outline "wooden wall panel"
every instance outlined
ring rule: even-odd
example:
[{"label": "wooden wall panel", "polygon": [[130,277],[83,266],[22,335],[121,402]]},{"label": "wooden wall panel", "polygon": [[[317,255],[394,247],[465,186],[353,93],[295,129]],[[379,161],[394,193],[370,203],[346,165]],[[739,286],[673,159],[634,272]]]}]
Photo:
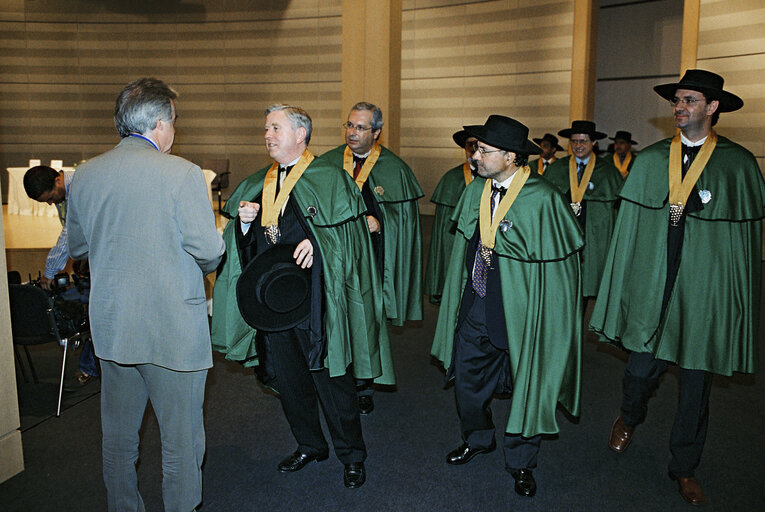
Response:
[{"label": "wooden wall panel", "polygon": [[429,199],[436,184],[445,171],[461,162],[465,155],[451,140],[452,133],[467,124],[482,124],[490,114],[502,114],[516,118],[530,127],[532,137],[540,136],[546,131],[556,131],[568,125],[571,79],[571,54],[573,31],[573,1],[547,0],[482,1],[410,0],[403,3],[402,66],[401,155],[413,168],[425,192],[421,205],[421,212],[433,214],[434,208]]},{"label": "wooden wall panel", "polygon": [[761,169],[765,172],[765,91],[763,85],[765,81],[765,4],[760,0],[702,0],[700,10],[697,67],[710,70],[722,75],[725,80],[725,88],[738,95],[744,100],[744,107],[739,111],[721,115],[717,130],[753,152],[758,159]]},{"label": "wooden wall panel", "polygon": [[[4,2],[0,9],[0,168],[25,165],[30,158],[62,159],[67,166],[112,148],[119,140],[113,122],[114,101],[120,89],[129,81],[144,76],[158,76],[178,91],[179,130],[173,152],[201,164],[204,158],[229,157],[233,186],[269,161],[262,142],[263,110],[271,103],[294,103],[306,109],[314,120],[313,152],[323,152],[342,142],[340,102],[341,58],[341,0],[205,0],[197,3],[133,2],[74,0],[37,0],[33,2]],[[3,190],[7,187],[7,174],[2,171]]]}]

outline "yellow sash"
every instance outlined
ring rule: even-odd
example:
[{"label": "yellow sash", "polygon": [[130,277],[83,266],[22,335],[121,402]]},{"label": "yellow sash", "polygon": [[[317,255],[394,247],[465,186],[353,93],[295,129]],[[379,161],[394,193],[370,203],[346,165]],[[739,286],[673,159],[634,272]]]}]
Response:
[{"label": "yellow sash", "polygon": [[527,165],[515,171],[517,174],[511,183],[503,198],[497,206],[493,220],[491,216],[491,197],[492,179],[487,179],[482,193],[479,212],[479,221],[481,240],[481,244],[490,249],[495,248],[496,232],[500,223],[509,210],[528,178],[531,172],[531,168]]},{"label": "yellow sash", "polygon": [[577,183],[577,166],[575,157],[572,155],[569,161],[569,176],[571,196],[571,203],[581,203],[595,167],[596,156],[592,153],[582,175],[581,182]]},{"label": "yellow sash", "polygon": [[686,174],[685,178],[682,177],[682,161],[681,138],[679,131],[670,144],[669,163],[669,201],[670,205],[677,205],[684,206],[691,192],[713,152],[716,146],[717,138],[715,131],[711,130],[708,136]]},{"label": "yellow sash", "polygon": [[298,161],[285,179],[277,197],[276,194],[276,187],[278,179],[278,174],[279,164],[275,161],[267,172],[265,177],[262,196],[262,207],[261,226],[265,227],[272,226],[278,226],[278,219],[281,212],[282,208],[287,202],[289,194],[305,170],[315,157],[306,148]]},{"label": "yellow sash", "polygon": [[625,179],[629,172],[629,165],[632,159],[632,153],[628,152],[623,162],[621,162],[619,156],[614,152],[613,159],[614,164],[621,174]]},{"label": "yellow sash", "polygon": [[[540,157],[538,160],[538,173],[543,176],[544,170],[544,163],[542,158]],[[548,165],[551,164],[557,160],[554,156],[549,161]]]},{"label": "yellow sash", "polygon": [[[377,143],[376,143],[366,159],[355,181],[360,190],[361,190],[380,154],[381,150],[381,146]],[[347,145],[344,152],[343,168],[353,179],[353,170],[354,166],[352,150]]]},{"label": "yellow sash", "polygon": [[472,181],[474,177],[472,171],[472,170],[468,162],[466,161],[463,165],[463,173],[465,181],[465,186],[469,185]]}]

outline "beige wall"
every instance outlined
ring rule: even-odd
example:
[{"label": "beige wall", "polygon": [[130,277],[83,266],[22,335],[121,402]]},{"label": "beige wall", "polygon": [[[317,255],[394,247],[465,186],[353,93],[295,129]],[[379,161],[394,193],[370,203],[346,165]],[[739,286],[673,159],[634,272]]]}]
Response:
[{"label": "beige wall", "polygon": [[[8,298],[8,286],[7,279],[0,279],[0,483],[6,480],[24,469],[17,394],[16,389],[15,370]],[[3,234],[3,220],[0,214],[0,271],[4,276],[7,271],[5,255],[5,238]]]},{"label": "beige wall", "polygon": [[[104,151],[119,142],[112,120],[115,97],[125,83],[141,76],[158,76],[180,92],[178,134],[173,152],[201,164],[203,158],[228,157],[231,161],[233,185],[268,162],[262,142],[263,108],[274,102],[295,103],[307,109],[314,119],[315,136],[312,141],[313,152],[321,153],[341,142],[341,0],[252,1],[248,0],[137,3],[112,0],[43,0],[28,2],[20,1],[2,2],[0,14],[0,168],[25,165],[29,158],[63,159],[66,166]],[[4,187],[8,178],[1,172]]]},{"label": "beige wall", "polygon": [[401,155],[414,169],[425,193],[425,200],[421,202],[421,212],[432,214],[434,209],[428,198],[445,171],[464,161],[464,152],[453,143],[450,135],[466,124],[483,124],[489,114],[498,113],[516,118],[530,127],[532,136],[541,136],[548,131],[556,131],[568,125],[569,119],[574,2],[554,0],[469,1],[431,0],[403,0],[401,123]]},{"label": "beige wall", "polygon": [[723,114],[716,129],[722,134],[741,144],[754,153],[758,160],[761,169],[765,172],[765,11],[765,4],[760,0],[702,0],[700,4],[697,67],[720,73],[725,78],[725,88],[744,99],[744,107],[736,112]]}]

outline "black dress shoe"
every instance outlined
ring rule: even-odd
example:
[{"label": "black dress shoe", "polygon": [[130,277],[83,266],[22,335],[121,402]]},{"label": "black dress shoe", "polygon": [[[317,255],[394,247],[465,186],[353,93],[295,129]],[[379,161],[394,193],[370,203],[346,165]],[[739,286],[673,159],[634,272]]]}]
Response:
[{"label": "black dress shoe", "polygon": [[357,488],[363,485],[366,477],[364,463],[362,462],[355,462],[351,463],[345,464],[344,471],[344,485],[349,488]]},{"label": "black dress shoe", "polygon": [[304,454],[297,450],[295,452],[280,462],[277,469],[282,472],[294,472],[299,470],[306,466],[308,463],[316,461],[317,462],[325,460],[328,458],[328,454],[310,455]]},{"label": "black dress shoe", "polygon": [[448,454],[446,458],[447,463],[455,465],[465,464],[468,462],[478,454],[487,453],[494,451],[496,447],[496,441],[494,439],[488,448],[472,448],[466,443],[464,443],[459,447]]},{"label": "black dress shoe", "polygon": [[360,414],[364,415],[368,415],[373,411],[374,407],[373,395],[362,395],[358,397],[358,402]]},{"label": "black dress shoe", "polygon": [[536,483],[531,470],[526,468],[522,468],[511,473],[511,474],[515,481],[514,491],[518,494],[525,497],[533,497],[536,492]]}]

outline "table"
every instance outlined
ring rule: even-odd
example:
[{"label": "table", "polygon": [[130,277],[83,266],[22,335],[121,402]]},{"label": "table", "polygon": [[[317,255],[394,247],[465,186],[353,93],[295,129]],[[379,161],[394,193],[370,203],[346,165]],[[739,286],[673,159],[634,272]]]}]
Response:
[{"label": "table", "polygon": [[[8,205],[7,214],[58,217],[58,212],[55,206],[36,201],[28,197],[23,185],[23,176],[30,167],[8,167]],[[75,168],[69,167],[64,167],[60,170],[72,170]]]}]

